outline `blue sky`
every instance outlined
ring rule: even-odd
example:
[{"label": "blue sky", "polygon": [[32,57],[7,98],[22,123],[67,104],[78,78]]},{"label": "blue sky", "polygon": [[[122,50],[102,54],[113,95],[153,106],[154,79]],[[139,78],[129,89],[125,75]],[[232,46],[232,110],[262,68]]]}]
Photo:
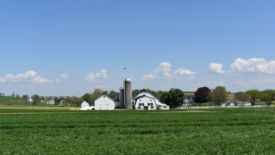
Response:
[{"label": "blue sky", "polygon": [[89,0],[75,1],[70,0],[40,1],[30,0],[24,1],[0,1],[0,92],[10,95],[13,91],[21,95],[26,94],[52,95],[56,96],[63,95],[75,95],[79,96],[85,93],[90,93],[96,88],[101,88],[105,90],[118,90],[125,78],[133,78],[133,89],[149,88],[155,90],[168,90],[172,88],[179,88],[186,91],[195,91],[198,87],[207,86],[211,88],[222,85],[232,92],[243,91],[250,89],[275,89],[275,46],[274,42],[275,36],[274,1],[239,0],[223,1],[218,0],[206,1],[177,1],[157,0],[143,1],[115,0],[93,1]]}]

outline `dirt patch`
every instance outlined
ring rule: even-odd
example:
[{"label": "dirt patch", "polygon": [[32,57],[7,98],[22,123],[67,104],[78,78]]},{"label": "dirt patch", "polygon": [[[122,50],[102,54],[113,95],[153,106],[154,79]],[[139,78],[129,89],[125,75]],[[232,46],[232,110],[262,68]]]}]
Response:
[{"label": "dirt patch", "polygon": [[78,107],[0,107],[0,109],[16,109],[31,110],[80,110],[80,108]]},{"label": "dirt patch", "polygon": [[165,112],[149,112],[152,113],[210,113],[221,112],[219,111],[169,111]]}]

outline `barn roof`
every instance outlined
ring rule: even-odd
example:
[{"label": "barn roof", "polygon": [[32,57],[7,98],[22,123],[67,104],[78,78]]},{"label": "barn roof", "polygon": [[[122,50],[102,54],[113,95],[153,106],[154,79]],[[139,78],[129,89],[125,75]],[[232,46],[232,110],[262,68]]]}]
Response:
[{"label": "barn roof", "polygon": [[95,101],[99,99],[104,96],[109,99],[113,101],[115,101],[113,99],[108,96],[104,94],[104,95],[101,96],[95,100]]}]

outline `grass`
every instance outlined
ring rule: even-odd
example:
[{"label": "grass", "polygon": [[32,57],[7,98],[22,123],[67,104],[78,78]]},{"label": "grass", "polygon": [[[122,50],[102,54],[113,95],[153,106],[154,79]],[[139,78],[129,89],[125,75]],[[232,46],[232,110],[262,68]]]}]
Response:
[{"label": "grass", "polygon": [[[24,98],[22,98],[18,97],[20,98],[13,97],[15,98],[8,96],[0,96],[0,107],[8,107],[6,106],[11,107],[59,107],[59,105],[48,104],[44,103],[38,103],[34,106],[31,102],[26,103]],[[14,101],[15,100],[17,101]]]},{"label": "grass", "polygon": [[3,154],[214,154],[274,154],[275,150],[275,108],[243,108],[239,109],[215,109],[203,110],[203,113],[197,110],[190,114],[185,110],[159,111],[129,111],[125,110],[113,111],[79,111],[53,110],[7,109],[0,109],[0,153]]}]

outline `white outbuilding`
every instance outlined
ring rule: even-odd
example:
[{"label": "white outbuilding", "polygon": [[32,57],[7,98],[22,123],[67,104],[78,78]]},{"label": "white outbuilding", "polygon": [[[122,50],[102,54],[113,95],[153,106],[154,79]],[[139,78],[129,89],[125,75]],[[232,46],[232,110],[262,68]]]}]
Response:
[{"label": "white outbuilding", "polygon": [[115,105],[115,101],[109,97],[105,95],[102,95],[102,96],[95,100],[95,110],[114,110]]},{"label": "white outbuilding", "polygon": [[90,107],[89,103],[88,103],[85,101],[81,103],[81,108],[83,108]]}]

